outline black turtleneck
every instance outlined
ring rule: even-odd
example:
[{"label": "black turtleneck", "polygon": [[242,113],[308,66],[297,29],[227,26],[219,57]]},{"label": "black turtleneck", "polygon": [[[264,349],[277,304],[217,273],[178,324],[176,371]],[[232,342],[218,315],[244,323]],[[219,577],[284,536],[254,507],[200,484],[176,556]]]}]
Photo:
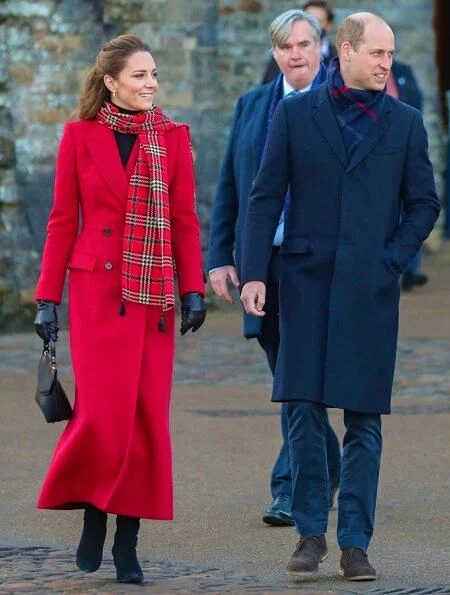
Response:
[{"label": "black turtleneck", "polygon": [[[135,142],[138,135],[132,134],[127,134],[116,131],[114,133],[122,163],[125,168],[127,163]],[[135,114],[139,113],[139,112],[123,108],[116,106],[121,113],[130,114]]]}]

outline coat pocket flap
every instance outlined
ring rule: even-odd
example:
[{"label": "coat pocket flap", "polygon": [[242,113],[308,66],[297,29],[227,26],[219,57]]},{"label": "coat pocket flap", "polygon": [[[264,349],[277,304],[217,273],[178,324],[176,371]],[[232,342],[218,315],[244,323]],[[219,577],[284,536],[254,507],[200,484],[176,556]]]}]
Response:
[{"label": "coat pocket flap", "polygon": [[300,254],[309,252],[310,246],[310,238],[286,238],[281,245],[280,250],[280,254],[298,253]]},{"label": "coat pocket flap", "polygon": [[96,255],[82,252],[76,252],[72,254],[68,267],[69,270],[74,269],[79,269],[87,271],[92,271],[94,270],[97,258]]}]

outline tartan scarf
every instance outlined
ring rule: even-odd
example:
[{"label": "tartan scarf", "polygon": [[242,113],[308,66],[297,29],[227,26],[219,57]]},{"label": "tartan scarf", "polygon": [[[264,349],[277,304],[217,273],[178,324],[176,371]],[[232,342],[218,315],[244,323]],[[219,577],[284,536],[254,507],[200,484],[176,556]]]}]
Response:
[{"label": "tartan scarf", "polygon": [[328,90],[347,153],[350,160],[361,142],[379,118],[384,108],[385,96],[385,91],[361,90],[347,87],[344,83],[340,71],[339,59],[335,56],[329,64],[327,78]]},{"label": "tartan scarf", "polygon": [[140,141],[137,161],[129,183],[124,232],[122,260],[121,314],[125,314],[124,300],[159,307],[164,311],[174,307],[174,270],[171,245],[168,185],[167,174],[167,153],[163,133],[175,127],[184,125],[170,120],[159,107],[153,106],[150,110],[133,114],[122,113],[112,104],[106,101],[97,113],[97,122],[121,133],[137,135]]}]

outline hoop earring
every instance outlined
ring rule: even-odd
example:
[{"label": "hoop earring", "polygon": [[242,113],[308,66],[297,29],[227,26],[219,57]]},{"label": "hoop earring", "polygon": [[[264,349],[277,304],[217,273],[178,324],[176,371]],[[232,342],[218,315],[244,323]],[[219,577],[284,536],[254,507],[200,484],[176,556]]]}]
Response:
[{"label": "hoop earring", "polygon": [[116,96],[116,92],[114,89],[112,92],[112,97],[114,100]]}]

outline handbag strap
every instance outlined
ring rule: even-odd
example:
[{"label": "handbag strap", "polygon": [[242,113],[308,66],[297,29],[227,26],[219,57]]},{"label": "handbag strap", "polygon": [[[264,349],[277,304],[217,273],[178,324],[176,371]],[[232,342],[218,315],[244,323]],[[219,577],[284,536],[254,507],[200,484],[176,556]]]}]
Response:
[{"label": "handbag strap", "polygon": [[54,341],[50,340],[51,341],[44,342],[43,352],[44,354],[49,353],[50,355],[50,362],[52,369],[56,370],[57,366],[56,351],[56,346]]}]

